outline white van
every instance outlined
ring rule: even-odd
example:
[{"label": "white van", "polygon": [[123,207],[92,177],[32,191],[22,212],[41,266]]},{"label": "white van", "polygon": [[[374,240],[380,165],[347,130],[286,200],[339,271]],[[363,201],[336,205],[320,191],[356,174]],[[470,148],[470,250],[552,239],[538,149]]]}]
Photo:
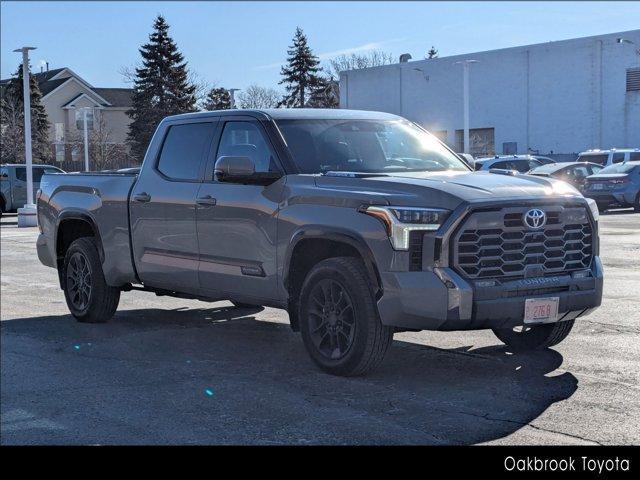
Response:
[{"label": "white van", "polygon": [[603,166],[607,166],[618,163],[624,163],[630,161],[640,161],[640,148],[633,149],[611,149],[605,150],[595,149],[586,151],[579,154],[577,161],[582,161],[596,163]]}]

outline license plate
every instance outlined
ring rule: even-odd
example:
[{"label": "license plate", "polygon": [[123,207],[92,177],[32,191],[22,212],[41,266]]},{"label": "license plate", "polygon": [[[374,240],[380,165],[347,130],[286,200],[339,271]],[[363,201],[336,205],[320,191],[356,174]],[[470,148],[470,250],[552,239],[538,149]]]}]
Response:
[{"label": "license plate", "polygon": [[552,297],[548,298],[526,299],[525,302],[524,323],[549,323],[556,322],[558,315],[559,297]]},{"label": "license plate", "polygon": [[592,189],[595,190],[602,190],[604,187],[604,185],[600,183],[595,183],[597,184],[592,184]]}]

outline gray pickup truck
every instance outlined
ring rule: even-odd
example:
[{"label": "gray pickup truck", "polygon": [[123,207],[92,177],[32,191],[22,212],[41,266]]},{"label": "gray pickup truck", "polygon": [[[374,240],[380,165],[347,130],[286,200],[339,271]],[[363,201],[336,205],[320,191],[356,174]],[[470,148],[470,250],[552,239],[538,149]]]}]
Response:
[{"label": "gray pickup truck", "polygon": [[343,110],[278,109],[261,111],[235,110],[178,115],[164,119],[157,128],[139,173],[120,173],[44,175],[37,200],[39,225],[38,254],[43,264],[57,268],[69,309],[80,322],[105,322],[115,314],[121,291],[143,290],[165,295],[209,301],[230,300],[235,306],[258,305],[287,309],[292,329],[300,332],[311,358],[325,371],[340,375],[364,374],[380,364],[396,331],[492,329],[499,339],[515,350],[547,348],[566,338],[575,320],[601,304],[603,273],[598,253],[598,208],[568,184],[552,179],[509,173],[473,172],[455,153],[419,126],[391,114]]},{"label": "gray pickup truck", "polygon": [[[11,212],[23,207],[27,201],[27,174],[25,164],[0,164],[0,213]],[[41,178],[44,173],[66,173],[57,167],[46,165],[32,165],[33,185],[33,198],[35,199]]]}]

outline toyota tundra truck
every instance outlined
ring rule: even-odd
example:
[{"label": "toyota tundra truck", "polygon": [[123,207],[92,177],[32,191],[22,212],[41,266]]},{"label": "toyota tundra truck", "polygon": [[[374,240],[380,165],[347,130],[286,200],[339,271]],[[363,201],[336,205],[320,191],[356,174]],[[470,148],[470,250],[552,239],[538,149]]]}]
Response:
[{"label": "toyota tundra truck", "polygon": [[576,320],[601,305],[603,270],[598,253],[598,207],[565,182],[504,171],[474,172],[458,155],[418,125],[392,114],[336,109],[279,109],[204,112],[165,117],[152,138],[139,172],[45,174],[37,198],[39,229],[37,252],[42,264],[56,268],[70,313],[80,322],[107,322],[116,312],[121,292],[135,290],[211,302],[228,300],[238,308],[268,306],[287,310],[292,330],[299,331],[310,357],[321,369],[336,375],[361,375],[379,366],[397,331],[491,329],[512,351],[549,348],[566,338]]}]

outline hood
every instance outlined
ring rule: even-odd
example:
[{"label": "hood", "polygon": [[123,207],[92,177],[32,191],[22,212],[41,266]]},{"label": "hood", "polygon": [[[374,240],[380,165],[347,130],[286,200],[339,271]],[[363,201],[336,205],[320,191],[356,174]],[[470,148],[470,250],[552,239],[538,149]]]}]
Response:
[{"label": "hood", "polygon": [[575,188],[564,182],[552,178],[518,174],[514,175],[480,172],[449,172],[431,173],[427,172],[391,173],[378,176],[366,176],[362,178],[343,176],[316,176],[316,186],[337,191],[346,190],[352,192],[356,189],[362,193],[373,193],[383,196],[389,204],[421,206],[430,206],[442,208],[454,208],[462,202],[479,202],[497,200],[531,199],[557,197],[578,197],[582,196]]}]

